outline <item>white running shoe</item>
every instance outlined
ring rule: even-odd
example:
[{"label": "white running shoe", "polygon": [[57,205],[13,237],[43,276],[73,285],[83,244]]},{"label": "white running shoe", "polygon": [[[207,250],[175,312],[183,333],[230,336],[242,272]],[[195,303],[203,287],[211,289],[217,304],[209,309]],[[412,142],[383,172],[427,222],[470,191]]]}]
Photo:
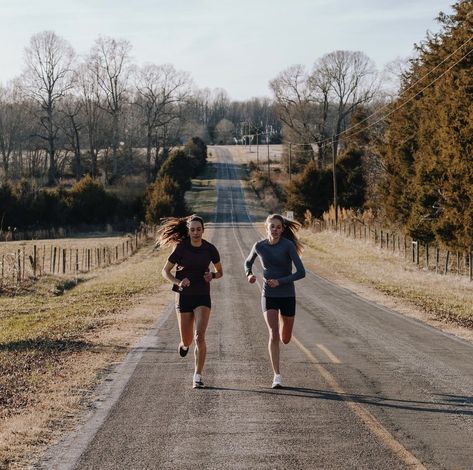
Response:
[{"label": "white running shoe", "polygon": [[275,374],[273,380],[272,387],[273,389],[278,388],[282,388],[282,378],[280,374]]},{"label": "white running shoe", "polygon": [[204,384],[202,380],[202,378],[200,374],[194,374],[193,381],[193,388],[204,388]]}]

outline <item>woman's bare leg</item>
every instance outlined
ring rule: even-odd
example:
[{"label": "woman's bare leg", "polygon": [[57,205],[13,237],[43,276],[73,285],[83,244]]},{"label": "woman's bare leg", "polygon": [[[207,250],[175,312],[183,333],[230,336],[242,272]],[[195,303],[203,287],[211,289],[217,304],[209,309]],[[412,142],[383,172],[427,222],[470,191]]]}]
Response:
[{"label": "woman's bare leg", "polygon": [[269,336],[268,349],[273,370],[275,374],[280,374],[279,365],[279,343],[280,339],[279,332],[279,325],[278,310],[271,309],[264,312],[264,316],[269,332]]},{"label": "woman's bare leg", "polygon": [[185,347],[189,347],[192,343],[193,338],[194,312],[176,312],[177,314],[179,329],[181,340],[181,345]]},{"label": "woman's bare leg", "polygon": [[210,308],[203,306],[198,307],[194,310],[195,320],[195,352],[194,350],[195,358],[195,374],[201,374],[203,369],[206,357],[207,348],[206,347],[205,335],[209,320],[210,314]]},{"label": "woman's bare leg", "polygon": [[281,339],[284,344],[288,344],[290,342],[292,335],[293,328],[294,324],[295,316],[289,317],[291,316],[286,316],[280,315],[280,322],[281,326],[280,333]]}]

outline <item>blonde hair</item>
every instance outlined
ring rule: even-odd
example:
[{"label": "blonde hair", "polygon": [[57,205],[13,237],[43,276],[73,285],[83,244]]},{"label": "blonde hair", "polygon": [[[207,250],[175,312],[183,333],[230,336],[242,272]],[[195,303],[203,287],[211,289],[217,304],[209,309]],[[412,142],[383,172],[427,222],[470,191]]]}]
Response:
[{"label": "blonde hair", "polygon": [[299,222],[290,220],[286,218],[279,214],[271,214],[266,218],[265,225],[269,225],[271,220],[274,219],[278,220],[281,222],[283,229],[282,236],[287,239],[293,242],[296,248],[298,255],[301,255],[303,251],[303,246],[299,239],[297,235],[297,231],[301,228],[301,224]]},{"label": "blonde hair", "polygon": [[167,245],[174,245],[189,237],[189,229],[190,223],[196,221],[200,223],[204,229],[204,223],[203,219],[195,214],[188,216],[179,218],[175,217],[170,217],[162,219],[161,225],[157,232],[156,247],[163,247]]}]

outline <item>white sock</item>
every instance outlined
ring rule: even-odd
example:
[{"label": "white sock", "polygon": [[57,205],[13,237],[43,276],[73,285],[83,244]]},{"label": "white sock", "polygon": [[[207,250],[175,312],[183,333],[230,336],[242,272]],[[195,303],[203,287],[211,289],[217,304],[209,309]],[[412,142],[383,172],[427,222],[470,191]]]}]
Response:
[{"label": "white sock", "polygon": [[201,381],[201,375],[196,373],[194,375],[194,381],[199,382]]}]

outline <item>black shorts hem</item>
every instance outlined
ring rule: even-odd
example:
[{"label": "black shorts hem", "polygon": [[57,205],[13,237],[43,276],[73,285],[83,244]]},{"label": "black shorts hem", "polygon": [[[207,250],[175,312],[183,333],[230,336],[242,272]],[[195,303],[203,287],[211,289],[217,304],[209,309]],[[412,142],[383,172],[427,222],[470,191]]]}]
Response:
[{"label": "black shorts hem", "polygon": [[186,295],[178,294],[176,297],[175,308],[178,313],[186,313],[193,312],[196,308],[200,307],[204,307],[211,308],[211,300],[210,295]]},{"label": "black shorts hem", "polygon": [[270,310],[278,310],[282,316],[291,317],[295,316],[296,310],[296,297],[270,297],[262,296],[261,302],[263,312]]}]

